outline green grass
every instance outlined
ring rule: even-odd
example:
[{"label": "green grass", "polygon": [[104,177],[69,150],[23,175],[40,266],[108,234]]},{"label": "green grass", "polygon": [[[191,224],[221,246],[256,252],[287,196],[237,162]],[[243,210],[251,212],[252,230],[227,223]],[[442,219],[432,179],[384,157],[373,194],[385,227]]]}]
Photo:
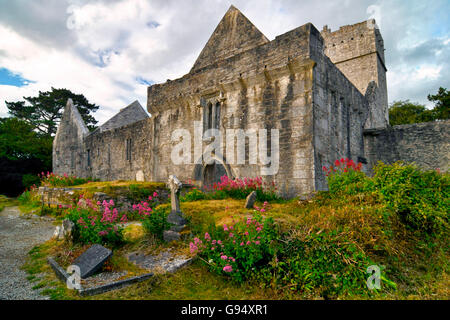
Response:
[{"label": "green grass", "polygon": [[17,199],[7,197],[3,195],[0,195],[0,212],[3,211],[5,207],[16,206],[20,203],[17,200]]}]

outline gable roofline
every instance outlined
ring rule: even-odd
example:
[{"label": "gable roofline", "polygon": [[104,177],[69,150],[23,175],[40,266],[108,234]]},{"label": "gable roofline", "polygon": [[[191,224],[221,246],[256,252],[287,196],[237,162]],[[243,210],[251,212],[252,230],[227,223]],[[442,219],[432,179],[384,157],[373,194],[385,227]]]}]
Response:
[{"label": "gable roofline", "polygon": [[124,108],[123,108],[115,115],[108,120],[102,125],[100,126],[89,134],[99,133],[123,127],[136,122],[149,118],[149,116],[141,105],[138,100],[136,100],[130,104]]},{"label": "gable roofline", "polygon": [[211,35],[195,62],[190,72],[197,70],[214,63],[269,42],[268,38],[238,9],[232,4]]},{"label": "gable roofline", "polygon": [[[63,130],[64,124],[61,122],[70,120],[72,118],[73,122],[78,129],[77,131],[78,137],[80,141],[89,134],[89,130],[86,125],[79,112],[77,107],[73,103],[73,101],[70,97],[67,102],[59,125],[54,138],[54,144],[58,140],[61,130]],[[66,118],[69,117],[69,119]]]}]

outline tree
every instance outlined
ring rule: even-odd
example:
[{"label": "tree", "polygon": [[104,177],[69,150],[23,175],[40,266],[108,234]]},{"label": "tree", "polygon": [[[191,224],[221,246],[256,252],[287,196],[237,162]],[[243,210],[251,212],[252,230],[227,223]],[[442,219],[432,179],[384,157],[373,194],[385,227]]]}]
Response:
[{"label": "tree", "polygon": [[39,132],[47,136],[51,136],[55,134],[65,106],[69,98],[73,99],[73,104],[77,107],[85,123],[90,130],[96,129],[97,120],[90,114],[97,110],[99,106],[92,104],[81,94],[76,94],[67,89],[56,89],[52,87],[51,91],[43,92],[40,91],[38,97],[23,97],[25,101],[10,102],[4,101],[11,115],[26,122]]},{"label": "tree", "polygon": [[411,102],[408,100],[403,101],[394,101],[389,108],[389,119],[390,125],[410,124],[431,121],[435,120],[434,119],[432,110],[427,110],[425,106],[417,103]]},{"label": "tree", "polygon": [[435,102],[435,106],[433,110],[434,115],[435,119],[440,120],[445,120],[450,118],[450,93],[446,88],[440,87],[437,94],[435,95],[428,95],[428,100],[432,102]]},{"label": "tree", "polygon": [[44,171],[51,170],[52,162],[52,137],[47,135],[41,134],[35,131],[33,126],[24,120],[12,117],[13,118],[0,118],[0,193],[10,196],[16,196],[22,192],[26,188],[39,181],[37,173]]},{"label": "tree", "polygon": [[34,127],[24,120],[12,117],[13,118],[0,118],[0,158],[5,158],[12,160],[38,159],[42,161],[46,167],[51,167],[52,155],[52,138],[34,131]]}]

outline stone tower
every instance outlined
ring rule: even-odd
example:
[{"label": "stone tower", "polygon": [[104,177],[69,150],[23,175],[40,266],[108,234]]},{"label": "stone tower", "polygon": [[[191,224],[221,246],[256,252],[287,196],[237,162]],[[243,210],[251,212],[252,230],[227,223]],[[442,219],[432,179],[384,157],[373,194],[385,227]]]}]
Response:
[{"label": "stone tower", "polygon": [[384,44],[380,31],[377,27],[374,19],[355,24],[341,27],[337,31],[333,32],[325,25],[321,34],[324,40],[324,52],[337,67],[370,102],[370,114],[365,124],[365,128],[371,128],[386,127],[388,124],[388,103],[386,77],[387,69],[385,65]]}]

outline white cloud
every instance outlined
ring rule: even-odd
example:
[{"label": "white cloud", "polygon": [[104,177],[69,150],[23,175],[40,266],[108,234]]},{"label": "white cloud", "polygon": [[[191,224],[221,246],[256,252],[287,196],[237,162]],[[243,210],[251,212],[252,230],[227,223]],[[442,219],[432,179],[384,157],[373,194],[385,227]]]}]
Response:
[{"label": "white cloud", "polygon": [[[0,15],[0,65],[34,82],[22,87],[0,86],[0,115],[4,115],[6,111],[3,101],[19,100],[23,96],[36,96],[39,90],[48,90],[52,87],[65,87],[77,93],[82,93],[92,102],[101,106],[95,117],[102,123],[129,103],[138,99],[145,108],[147,87],[137,80],[142,79],[158,83],[180,77],[187,73],[217,24],[231,3],[240,9],[269,39],[311,21],[319,30],[326,24],[333,30],[343,25],[356,23],[368,19],[373,12],[370,7],[377,8],[377,20],[385,40],[389,95],[390,100],[409,99],[425,103],[427,93],[436,92],[439,86],[448,86],[450,77],[442,70],[448,70],[449,46],[448,21],[441,16],[449,7],[447,2],[439,0],[427,5],[418,0],[411,2],[379,0],[306,1],[290,0],[215,0],[108,0],[58,0],[50,7],[51,1],[12,1],[0,0],[3,11]],[[439,29],[441,34],[435,35],[435,29]]]}]

